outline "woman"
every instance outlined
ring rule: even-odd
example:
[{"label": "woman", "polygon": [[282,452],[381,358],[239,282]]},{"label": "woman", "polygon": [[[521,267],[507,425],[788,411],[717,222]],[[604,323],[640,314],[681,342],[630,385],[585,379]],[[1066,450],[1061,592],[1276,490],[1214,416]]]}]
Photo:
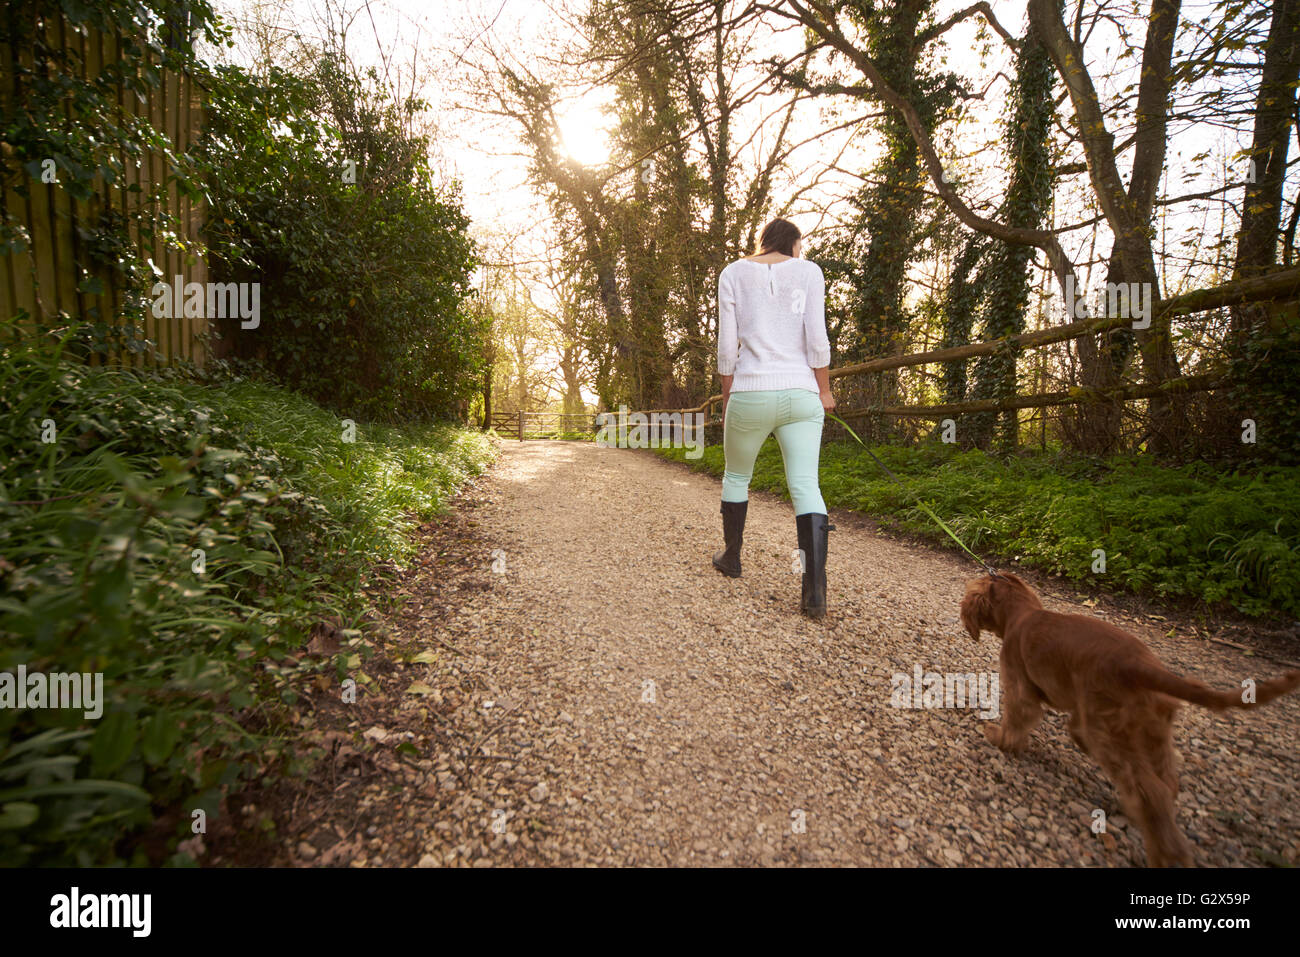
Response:
[{"label": "woman", "polygon": [[835,408],[828,377],[830,351],[824,316],[824,278],[818,265],[801,259],[801,233],[795,225],[778,217],[762,230],[759,253],[728,265],[719,278],[719,337],[718,368],[722,381],[725,465],[721,509],[726,549],[713,557],[713,565],[726,576],[741,576],[740,552],[748,503],[748,488],[757,454],[768,435],[775,433],[783,458],[787,483],[794,510],[803,570],[801,612],[813,618],[822,618],[826,610],[826,561],[829,524],[818,481],[819,452],[824,413]]}]

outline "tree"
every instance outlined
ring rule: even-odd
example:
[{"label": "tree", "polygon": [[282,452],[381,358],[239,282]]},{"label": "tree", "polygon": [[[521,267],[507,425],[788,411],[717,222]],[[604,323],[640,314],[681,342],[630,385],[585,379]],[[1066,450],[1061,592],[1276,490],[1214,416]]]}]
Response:
[{"label": "tree", "polygon": [[[746,39],[728,1],[603,0],[575,19],[582,30],[564,56],[565,74],[547,78],[497,52],[481,70],[491,103],[482,108],[511,121],[522,134],[530,154],[532,178],[544,193],[561,231],[560,242],[582,260],[583,301],[599,308],[582,308],[581,332],[602,404],[626,401],[640,408],[680,407],[703,399],[712,390],[717,275],[724,263],[750,248],[772,205],[773,181],[795,147],[786,137],[797,96],[787,97],[737,137],[736,122],[763,95],[761,82],[737,89],[744,68]],[[586,168],[562,152],[557,119],[563,88],[603,89],[610,94],[614,153],[609,163]],[[756,146],[760,130],[768,134],[762,146]]]},{"label": "tree", "polygon": [[[880,156],[852,201],[855,213],[833,242],[819,247],[818,254],[829,259],[829,278],[842,279],[853,329],[842,331],[836,357],[852,362],[903,351],[912,319],[905,301],[909,265],[914,255],[925,191],[918,150],[899,111],[887,108],[873,128],[881,143]],[[933,0],[904,0],[900,2],[861,1],[844,5],[844,17],[863,38],[865,49],[891,87],[914,103],[923,122],[931,129],[953,104],[955,81],[951,74],[937,72],[927,63],[926,37],[932,16]],[[788,84],[819,96],[846,94],[873,103],[878,101],[871,87],[856,86],[839,78],[811,80],[805,70],[789,70],[782,75]],[[869,388],[857,390],[850,402],[893,406],[899,397],[897,372],[875,375]],[[867,435],[882,439],[888,430],[875,419],[863,426]]]},{"label": "tree", "polygon": [[[1012,168],[1006,196],[998,218],[1017,228],[1040,229],[1046,222],[1053,186],[1051,136],[1054,114],[1052,65],[1045,49],[1031,30],[1020,42],[1006,125],[1007,155]],[[976,251],[985,250],[978,289],[983,298],[984,340],[1006,339],[1024,331],[1031,279],[1032,247],[999,241],[986,245],[977,238],[971,240]],[[977,362],[973,397],[1008,399],[1017,395],[1016,353],[1004,351]],[[1009,409],[997,414],[997,445],[1004,451],[1012,451],[1018,444],[1019,420],[1017,410]],[[964,440],[983,448],[990,444],[995,416],[985,413],[972,416]]]}]

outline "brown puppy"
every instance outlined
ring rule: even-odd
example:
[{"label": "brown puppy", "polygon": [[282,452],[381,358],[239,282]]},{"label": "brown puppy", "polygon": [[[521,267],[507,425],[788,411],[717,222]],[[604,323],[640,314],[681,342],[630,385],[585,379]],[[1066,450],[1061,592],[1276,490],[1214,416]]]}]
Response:
[{"label": "brown puppy", "polygon": [[1099,763],[1117,789],[1126,814],[1140,825],[1152,866],[1189,865],[1192,861],[1191,846],[1175,822],[1178,779],[1171,723],[1182,699],[1217,711],[1263,704],[1300,686],[1300,670],[1287,671],[1279,678],[1255,683],[1253,703],[1240,691],[1216,691],[1203,684],[1174,674],[1136,637],[1106,622],[1084,616],[1046,611],[1034,591],[1014,574],[1000,573],[969,582],[961,607],[961,620],[975,641],[984,629],[1001,636],[1000,670],[1002,724],[984,724],[987,740],[1007,752],[1020,752],[1047,707],[1070,714],[1068,728],[1076,744]]}]

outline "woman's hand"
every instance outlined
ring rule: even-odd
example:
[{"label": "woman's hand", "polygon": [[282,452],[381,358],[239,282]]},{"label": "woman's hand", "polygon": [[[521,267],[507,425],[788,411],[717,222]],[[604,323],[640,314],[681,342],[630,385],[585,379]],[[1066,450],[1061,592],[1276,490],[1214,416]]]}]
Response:
[{"label": "woman's hand", "polygon": [[825,412],[829,413],[835,409],[836,403],[831,391],[829,375],[829,367],[819,367],[812,370],[817,383],[821,403]]}]

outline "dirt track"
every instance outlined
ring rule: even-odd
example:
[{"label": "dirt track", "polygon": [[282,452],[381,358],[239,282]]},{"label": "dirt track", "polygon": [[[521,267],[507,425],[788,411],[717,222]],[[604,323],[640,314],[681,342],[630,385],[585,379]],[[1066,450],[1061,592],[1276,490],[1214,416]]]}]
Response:
[{"label": "dirt track", "polygon": [[[504,444],[502,456],[470,493],[459,586],[437,569],[415,573],[402,584],[408,604],[395,623],[413,647],[432,649],[438,661],[403,671],[401,685],[420,680],[436,691],[404,698],[401,714],[379,715],[379,778],[358,786],[356,834],[316,863],[595,864],[1127,865],[1144,863],[1140,835],[1122,818],[1114,789],[1066,735],[1062,715],[1049,714],[1022,759],[1007,758],[984,741],[978,709],[891,707],[892,675],[924,672],[988,674],[997,670],[997,639],[973,643],[957,621],[958,602],[974,564],[942,552],[890,539],[847,516],[830,538],[828,619],[814,624],[797,614],[799,578],[793,570],[794,524],[789,504],[759,493],[751,499],[740,581],[720,577],[708,562],[721,540],[717,482],[642,452],[542,441]],[[1203,864],[1253,865],[1300,861],[1300,760],[1296,755],[1300,695],[1250,713],[1215,715],[1189,706],[1180,714],[1175,739],[1184,761],[1179,819]],[[1101,615],[1140,635],[1174,669],[1224,688],[1283,666],[1218,645],[1164,634],[1107,604],[1079,610],[1060,593],[1043,595],[1045,605]],[[384,755],[405,725],[423,759],[411,767]],[[1094,808],[1106,812],[1107,834],[1092,834]],[[384,816],[389,805],[402,817],[394,828]],[[439,712],[425,722],[416,704]]]}]

